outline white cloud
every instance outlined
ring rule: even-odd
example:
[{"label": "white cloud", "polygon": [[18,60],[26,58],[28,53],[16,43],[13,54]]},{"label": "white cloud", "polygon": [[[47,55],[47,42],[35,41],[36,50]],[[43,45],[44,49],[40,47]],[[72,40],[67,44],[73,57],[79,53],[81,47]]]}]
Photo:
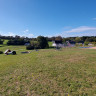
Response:
[{"label": "white cloud", "polygon": [[31,34],[26,35],[31,38],[31,37],[35,37],[33,36],[35,35]]},{"label": "white cloud", "polygon": [[55,35],[55,36],[59,35],[63,37],[69,37],[82,36],[96,36],[96,27],[82,26],[80,26],[80,27],[68,29],[60,33]]},{"label": "white cloud", "polygon": [[15,34],[11,32],[8,32],[8,36],[15,36]]},{"label": "white cloud", "polygon": [[19,35],[19,36],[30,37],[28,38],[36,37],[34,35],[30,33],[31,34],[25,33],[27,34]]},{"label": "white cloud", "polygon": [[22,32],[26,33],[30,31],[29,30],[27,29]]},{"label": "white cloud", "polygon": [[[0,31],[0,35],[5,36],[14,36],[18,35],[22,37],[22,36],[31,38],[34,37],[35,37],[32,33],[26,33],[18,34],[11,32],[6,32]],[[26,32],[28,32],[30,30],[26,30]]]},{"label": "white cloud", "polygon": [[85,26],[81,26],[76,28],[75,28],[68,31],[64,31],[66,32],[69,33],[77,32],[75,33],[83,32],[87,32],[91,31],[89,32],[95,31],[96,33],[96,27],[91,27]]},{"label": "white cloud", "polygon": [[96,18],[91,18],[94,20],[96,20]]},{"label": "white cloud", "polygon": [[0,35],[7,36],[13,36],[17,35],[12,32],[11,32],[3,33],[5,32],[0,32]]}]

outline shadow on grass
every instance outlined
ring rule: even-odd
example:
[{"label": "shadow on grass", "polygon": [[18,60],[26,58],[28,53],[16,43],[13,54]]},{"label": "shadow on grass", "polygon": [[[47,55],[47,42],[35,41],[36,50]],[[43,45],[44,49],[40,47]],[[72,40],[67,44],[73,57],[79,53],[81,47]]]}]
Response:
[{"label": "shadow on grass", "polygon": [[3,47],[3,45],[0,45],[0,47]]},{"label": "shadow on grass", "polygon": [[55,49],[55,47],[52,47],[52,46],[47,49]]}]

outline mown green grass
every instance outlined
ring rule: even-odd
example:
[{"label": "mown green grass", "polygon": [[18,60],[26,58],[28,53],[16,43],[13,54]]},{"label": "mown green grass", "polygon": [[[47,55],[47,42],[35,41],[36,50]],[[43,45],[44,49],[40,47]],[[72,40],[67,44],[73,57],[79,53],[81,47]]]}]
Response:
[{"label": "mown green grass", "polygon": [[5,46],[9,40],[5,39],[3,43]]},{"label": "mown green grass", "polygon": [[51,46],[52,48],[52,42],[48,42],[50,48]]},{"label": "mown green grass", "polygon": [[12,50],[17,50],[17,55],[3,55],[5,54],[0,55],[0,95],[3,96],[67,96],[65,95],[69,94],[69,96],[96,96],[96,50],[85,49],[73,48],[65,48],[59,51],[54,49],[48,49],[36,51],[31,51],[31,53],[29,54],[23,54],[19,53],[22,51],[26,51],[24,46],[6,46],[4,47],[0,47],[0,50],[3,51],[8,48],[9,48]]}]

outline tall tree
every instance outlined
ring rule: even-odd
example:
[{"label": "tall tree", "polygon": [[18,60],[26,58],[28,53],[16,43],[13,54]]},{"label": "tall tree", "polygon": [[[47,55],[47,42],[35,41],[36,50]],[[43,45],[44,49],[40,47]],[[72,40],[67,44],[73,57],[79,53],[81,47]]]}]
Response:
[{"label": "tall tree", "polygon": [[39,46],[41,49],[48,48],[49,47],[47,39],[43,36],[39,36],[37,37],[37,41],[39,45]]},{"label": "tall tree", "polygon": [[54,39],[57,41],[62,41],[62,37],[60,36],[59,36]]}]

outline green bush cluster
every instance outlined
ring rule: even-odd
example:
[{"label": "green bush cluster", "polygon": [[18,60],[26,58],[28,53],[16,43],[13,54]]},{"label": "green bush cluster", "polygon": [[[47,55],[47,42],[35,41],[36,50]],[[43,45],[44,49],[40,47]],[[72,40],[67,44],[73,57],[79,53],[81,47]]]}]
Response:
[{"label": "green bush cluster", "polygon": [[76,43],[75,45],[78,46],[83,46],[82,42],[81,44]]},{"label": "green bush cluster", "polygon": [[44,49],[49,47],[48,42],[46,38],[42,36],[38,36],[37,39],[37,41],[34,41],[29,44],[31,45],[26,46],[27,51],[28,50],[39,49]]},{"label": "green bush cluster", "polygon": [[3,44],[4,40],[0,39],[0,44]]},{"label": "green bush cluster", "polygon": [[84,45],[88,45],[90,43],[88,42],[84,42]]}]

